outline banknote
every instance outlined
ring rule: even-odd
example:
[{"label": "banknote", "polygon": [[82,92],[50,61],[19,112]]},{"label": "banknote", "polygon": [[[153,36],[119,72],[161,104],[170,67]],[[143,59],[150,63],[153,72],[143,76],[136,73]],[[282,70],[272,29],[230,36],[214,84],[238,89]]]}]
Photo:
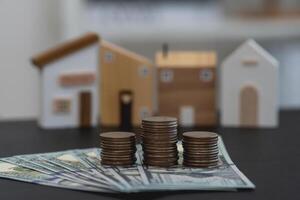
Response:
[{"label": "banknote", "polygon": [[[86,185],[90,185],[94,187],[104,188],[108,188],[110,190],[113,188],[118,191],[118,188],[114,188],[115,186],[107,184],[99,184],[99,182],[95,182],[87,178],[85,174],[82,170],[73,170],[73,171],[54,164],[42,158],[42,155],[46,155],[48,153],[44,153],[42,154],[34,154],[28,155],[14,156],[17,158],[26,162],[21,163],[26,167],[30,168],[43,173],[54,173],[61,177],[69,180],[75,182]],[[2,160],[9,161],[12,159],[6,158]],[[54,152],[57,153],[62,153],[66,151],[62,151],[60,152]],[[80,175],[84,173],[84,176]]]},{"label": "banknote", "polygon": [[80,159],[77,157],[75,152],[78,152],[78,150],[70,150],[68,151],[55,152],[51,153],[43,154],[39,155],[40,158],[46,162],[63,168],[64,169],[69,171],[81,177],[81,179],[89,182],[89,184],[96,186],[108,188],[112,188],[115,190],[122,190],[126,188],[120,184],[113,184],[113,180],[109,177],[102,173],[99,173],[95,168],[91,167],[88,163],[84,162]]},{"label": "banknote", "polygon": [[[148,179],[150,183],[147,188],[153,190],[229,190],[247,188],[255,188],[254,184],[236,167],[230,158],[227,152],[222,139],[220,136],[218,144],[219,150],[219,164],[217,167],[209,168],[190,168],[182,166],[182,152],[183,150],[181,142],[178,143],[179,159],[179,165],[171,168],[165,168],[151,167],[143,166],[146,175],[148,175]],[[142,152],[140,147],[137,147],[138,151],[142,158]],[[144,189],[140,188],[142,190]]]},{"label": "banknote", "polygon": [[256,187],[235,165],[230,158],[230,157],[220,136],[218,144],[219,152],[219,162],[218,166],[210,168],[190,168],[182,165],[182,159],[183,148],[181,142],[178,143],[179,160],[178,165],[170,168],[151,167],[143,165],[143,154],[141,145],[137,144],[136,161],[135,165],[130,167],[110,166],[101,165],[101,148],[78,149],[48,153],[16,156],[0,159],[0,168],[2,163],[0,177],[7,178],[40,184],[74,189],[103,192],[130,192],[149,191],[172,190],[233,190],[247,188],[251,189]]},{"label": "banknote", "polygon": [[60,178],[53,174],[54,175],[42,173],[31,169],[9,163],[8,162],[0,161],[0,177],[2,178],[6,178],[20,181],[38,184],[50,186],[55,187],[79,190],[97,192],[109,192],[113,193],[115,191],[105,190],[100,190],[102,189],[79,184],[71,181]]},{"label": "banknote", "polygon": [[83,150],[79,150],[75,151],[76,156],[84,162],[89,164],[92,168],[94,168],[107,176],[111,177],[111,180],[115,180],[115,182],[123,184],[127,189],[127,191],[125,188],[124,192],[128,191],[128,189],[135,188],[135,185],[139,185],[143,184],[143,182],[139,171],[136,164],[135,166],[129,167],[107,166],[102,166],[101,163],[101,149],[97,148],[91,148],[93,149]]},{"label": "banknote", "polygon": [[94,171],[97,175],[98,176],[102,177],[107,180],[110,184],[115,185],[121,190],[126,190],[126,188],[130,188],[131,187],[121,174],[117,173],[117,171],[112,167],[105,167],[101,165],[101,156],[100,158],[101,149],[97,148],[92,148],[88,149],[81,149],[75,150],[73,151],[73,155],[79,160]]}]

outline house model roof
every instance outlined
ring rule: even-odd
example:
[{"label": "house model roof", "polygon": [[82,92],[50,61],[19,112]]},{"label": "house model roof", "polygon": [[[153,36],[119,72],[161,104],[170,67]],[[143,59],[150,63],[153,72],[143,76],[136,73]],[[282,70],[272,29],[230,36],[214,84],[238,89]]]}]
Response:
[{"label": "house model roof", "polygon": [[156,63],[157,67],[163,67],[182,68],[196,68],[209,67],[213,68],[216,66],[217,62],[217,57],[215,52],[188,51],[170,51],[172,52],[168,52],[165,56],[162,52],[158,52],[156,55]]},{"label": "house model roof", "polygon": [[[240,59],[241,55],[240,56],[240,52],[242,52],[246,49],[250,49],[254,52],[256,52],[256,56],[257,55],[261,57],[274,66],[278,66],[279,64],[279,62],[268,52],[259,45],[255,40],[251,39],[249,39],[242,44],[223,61],[223,65],[225,65],[232,60],[236,59]],[[245,58],[246,54],[242,59],[252,59],[246,57]],[[250,61],[251,63],[251,60]]]},{"label": "house model roof", "polygon": [[144,63],[151,63],[149,59],[140,55],[137,54],[133,52],[116,45],[111,43],[107,41],[101,41],[101,47],[108,49],[110,49],[114,51],[124,55],[131,58],[132,59],[137,60]]},{"label": "house model roof", "polygon": [[100,39],[97,33],[86,33],[86,34],[80,37],[75,39],[69,40],[59,45],[49,49],[41,53],[34,56],[31,60],[34,65],[40,68],[54,61],[76,52],[99,41]]}]

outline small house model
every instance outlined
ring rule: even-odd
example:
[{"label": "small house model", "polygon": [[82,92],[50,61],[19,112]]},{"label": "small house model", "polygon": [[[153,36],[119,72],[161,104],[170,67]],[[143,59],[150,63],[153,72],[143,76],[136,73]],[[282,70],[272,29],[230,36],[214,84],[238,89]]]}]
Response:
[{"label": "small house model", "polygon": [[84,127],[95,126],[98,122],[98,83],[97,83],[99,59],[99,38],[97,34],[93,33],[88,33],[76,39],[68,41],[33,57],[32,62],[40,71],[41,78],[40,81],[41,97],[39,123],[41,127],[46,128]]},{"label": "small house model", "polygon": [[216,78],[216,66],[217,58],[215,52],[190,52],[173,51],[169,52],[158,52],[156,56],[156,63],[158,75],[158,106],[159,114],[162,115],[177,117],[181,126],[187,126],[200,125],[207,126],[214,125],[216,122],[216,102],[215,104],[216,92],[215,84]]},{"label": "small house model", "polygon": [[221,79],[220,83],[221,87],[221,122],[224,126],[247,127],[273,127],[277,125],[278,121],[278,109],[277,105],[278,97],[278,61],[267,52],[253,40],[248,40],[236,50],[222,63],[221,70]]},{"label": "small house model", "polygon": [[105,41],[101,41],[101,48],[100,58],[101,62],[101,76],[100,80],[101,82],[99,90],[101,98],[101,104],[100,109],[101,117],[100,121],[103,126],[121,126],[125,127],[134,126],[139,126],[142,118],[153,115],[153,97],[154,91],[153,84],[154,86],[153,77],[153,64],[148,59],[115,45]]}]

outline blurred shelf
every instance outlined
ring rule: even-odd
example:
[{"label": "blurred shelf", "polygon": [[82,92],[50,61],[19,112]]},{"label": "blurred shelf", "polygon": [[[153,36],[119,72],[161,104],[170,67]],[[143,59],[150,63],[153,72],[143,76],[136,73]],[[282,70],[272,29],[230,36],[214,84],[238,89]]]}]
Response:
[{"label": "blurred shelf", "polygon": [[277,40],[300,38],[300,19],[295,19],[257,20],[229,19],[224,19],[217,21],[206,22],[200,20],[196,23],[190,26],[182,24],[179,26],[169,26],[169,27],[157,25],[151,26],[132,26],[113,28],[104,30],[100,28],[96,29],[104,38],[129,42],[148,41],[155,41],[159,42],[168,41],[191,41],[195,40],[199,41],[218,40],[240,40],[251,37],[252,38],[262,40]]},{"label": "blurred shelf", "polygon": [[103,38],[117,42],[142,42],[153,41],[161,43],[165,41],[172,42],[177,41],[184,42],[203,41],[207,42],[216,41],[232,41],[243,40],[247,38],[252,38],[260,40],[283,40],[287,39],[300,38],[300,17],[278,18],[255,18],[229,17],[225,14],[223,5],[218,1],[207,1],[167,2],[129,1],[124,2],[94,1],[87,0],[85,1],[75,0],[73,1],[64,1],[65,11],[66,9],[64,26],[65,32],[73,34],[75,32],[80,33],[89,30],[98,31]]}]

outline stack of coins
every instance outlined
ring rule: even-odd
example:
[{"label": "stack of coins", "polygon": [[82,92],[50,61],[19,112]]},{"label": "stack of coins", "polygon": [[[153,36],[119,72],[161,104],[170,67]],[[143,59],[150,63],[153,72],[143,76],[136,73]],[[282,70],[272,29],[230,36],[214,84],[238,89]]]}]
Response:
[{"label": "stack of coins", "polygon": [[135,151],[136,153],[135,135],[134,133],[126,132],[108,132],[100,134],[100,143],[102,148],[101,155],[101,164],[105,165],[124,166],[130,166],[132,165],[136,162]]},{"label": "stack of coins", "polygon": [[185,166],[194,167],[213,167],[218,165],[218,136],[216,133],[208,132],[203,132],[194,131],[190,132],[187,132],[183,133],[183,140],[182,142],[184,151],[183,154],[183,163]]},{"label": "stack of coins", "polygon": [[144,155],[143,163],[150,166],[169,167],[174,166],[172,165],[177,165],[178,156],[177,145],[177,119],[170,117],[162,117],[156,116],[158,117],[151,117],[143,119],[141,127],[142,131],[142,136],[141,136]]}]

